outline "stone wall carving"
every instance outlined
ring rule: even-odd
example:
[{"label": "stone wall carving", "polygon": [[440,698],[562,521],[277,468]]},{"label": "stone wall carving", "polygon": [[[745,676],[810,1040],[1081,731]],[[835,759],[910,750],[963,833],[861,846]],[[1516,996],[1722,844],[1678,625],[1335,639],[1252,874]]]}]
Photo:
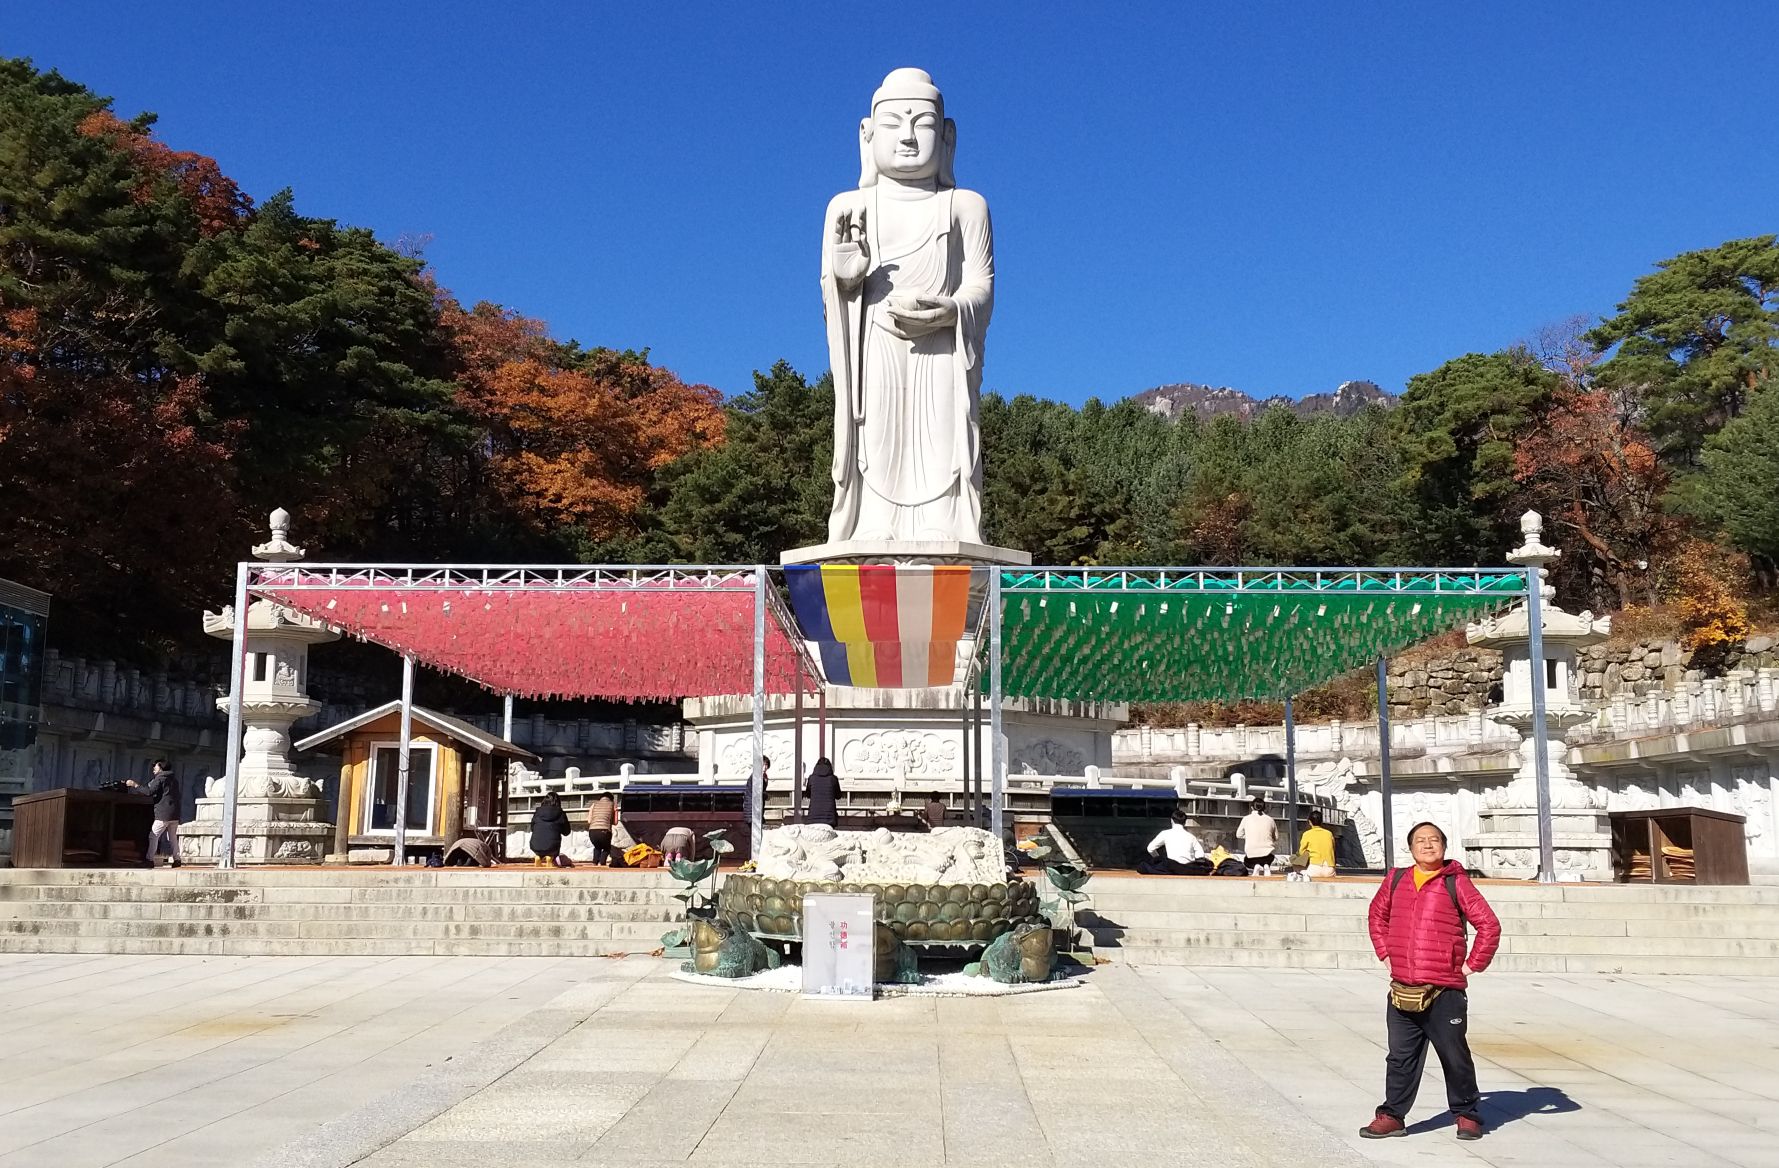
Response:
[{"label": "stone wall carving", "polygon": [[841,832],[822,824],[798,824],[768,830],[763,837],[757,872],[763,878],[779,880],[938,884],[995,884],[1007,879],[1005,861],[993,836],[977,827],[948,827],[925,833],[895,833],[880,829],[870,832]]},{"label": "stone wall carving", "polygon": [[1085,772],[1086,760],[1083,754],[1052,739],[1046,738],[1025,746],[1014,752],[1009,762],[1009,773],[1033,775],[1079,775]]},{"label": "stone wall carving", "polygon": [[[724,778],[744,778],[751,775],[753,740],[749,734],[734,740],[720,755],[717,773]],[[764,737],[764,756],[772,761],[772,770],[783,776],[791,773],[794,750],[791,735],[781,732],[768,732]]]},{"label": "stone wall carving", "polygon": [[1382,835],[1376,823],[1362,808],[1360,800],[1351,788],[1356,778],[1356,769],[1351,759],[1344,757],[1336,761],[1323,763],[1300,772],[1300,791],[1311,796],[1329,799],[1345,814],[1349,826],[1355,835],[1366,865],[1377,866],[1383,864],[1384,854]]},{"label": "stone wall carving", "polygon": [[954,776],[959,770],[959,744],[937,733],[896,730],[881,730],[867,733],[846,743],[840,752],[839,771],[845,777],[876,777],[905,775],[922,778],[942,778]]}]

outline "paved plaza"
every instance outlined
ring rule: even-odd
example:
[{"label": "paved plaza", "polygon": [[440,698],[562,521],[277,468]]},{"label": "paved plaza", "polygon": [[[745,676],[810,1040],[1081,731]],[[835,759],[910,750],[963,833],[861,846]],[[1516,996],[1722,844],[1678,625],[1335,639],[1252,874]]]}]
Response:
[{"label": "paved plaza", "polygon": [[6,1022],[0,1037],[0,1168],[362,1164],[374,1168],[579,1164],[619,1166],[934,1165],[1412,1164],[1769,1166],[1779,1162],[1779,1002],[1771,979],[1484,975],[1474,988],[1472,1034],[1492,1133],[1474,1145],[1455,1142],[1433,1065],[1408,1138],[1366,1144],[1355,1136],[1381,1089],[1383,976],[1360,972],[1101,967],[1083,988],[997,999],[905,998],[858,1005],[679,983],[657,959],[99,957],[0,955]]}]

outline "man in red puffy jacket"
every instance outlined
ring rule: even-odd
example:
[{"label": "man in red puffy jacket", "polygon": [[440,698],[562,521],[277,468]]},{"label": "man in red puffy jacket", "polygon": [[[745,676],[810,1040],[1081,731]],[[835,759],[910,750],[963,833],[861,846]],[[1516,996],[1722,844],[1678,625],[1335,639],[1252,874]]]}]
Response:
[{"label": "man in red puffy jacket", "polygon": [[[1474,1064],[1467,1044],[1467,974],[1484,971],[1496,953],[1501,934],[1499,920],[1459,863],[1446,860],[1446,836],[1438,826],[1426,821],[1411,828],[1408,839],[1414,867],[1388,871],[1368,910],[1370,937],[1380,960],[1389,961],[1393,991],[1387,1007],[1389,1050],[1386,1066],[1386,1098],[1371,1123],[1359,1131],[1367,1139],[1401,1135],[1418,1090],[1429,1043],[1439,1056],[1459,1140],[1477,1139],[1483,1134]],[[1477,930],[1466,959],[1466,922]],[[1419,1009],[1398,1008],[1404,1002],[1419,1005]]]}]

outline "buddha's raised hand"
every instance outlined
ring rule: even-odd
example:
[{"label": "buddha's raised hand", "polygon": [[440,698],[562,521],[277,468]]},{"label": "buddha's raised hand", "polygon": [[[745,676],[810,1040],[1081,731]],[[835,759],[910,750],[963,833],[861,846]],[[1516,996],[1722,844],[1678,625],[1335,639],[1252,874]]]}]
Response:
[{"label": "buddha's raised hand", "polygon": [[831,245],[831,266],[837,280],[846,285],[854,285],[864,278],[869,266],[869,252],[866,237],[866,211],[860,208],[856,213],[851,210],[842,211],[836,217],[834,225],[834,238]]}]

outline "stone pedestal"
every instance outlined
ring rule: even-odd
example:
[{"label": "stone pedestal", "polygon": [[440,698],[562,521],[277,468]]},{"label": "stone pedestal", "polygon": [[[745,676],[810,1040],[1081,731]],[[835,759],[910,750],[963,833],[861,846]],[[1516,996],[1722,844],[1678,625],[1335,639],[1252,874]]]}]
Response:
[{"label": "stone pedestal", "polygon": [[[930,790],[957,792],[964,777],[964,751],[972,747],[963,725],[961,689],[885,690],[832,687],[826,715],[827,751],[844,785],[902,794],[904,801],[918,804]],[[1023,774],[1084,778],[1090,766],[1111,771],[1111,736],[1128,718],[1128,706],[1118,703],[1008,700],[1004,705],[1003,728],[1008,740],[1008,781],[1015,784]],[[681,709],[698,733],[700,782],[741,781],[750,773],[752,749],[752,698],[728,696],[686,700]],[[796,720],[790,697],[772,696],[765,711],[765,753],[771,760],[774,789],[788,781],[792,771]],[[806,704],[802,720],[803,760],[806,770],[823,754],[817,709]],[[982,790],[991,789],[989,720],[985,702],[981,730]]]},{"label": "stone pedestal", "polygon": [[[1491,877],[1535,879],[1538,873],[1539,843],[1536,809],[1504,808],[1485,810],[1478,815],[1483,831],[1466,843],[1473,863]],[[1610,882],[1613,878],[1610,854],[1610,826],[1605,809],[1560,809],[1552,812],[1553,855],[1559,879]]]},{"label": "stone pedestal", "polygon": [[[340,634],[314,619],[261,598],[247,606],[242,697],[242,754],[238,769],[235,857],[237,863],[320,863],[329,853],[334,834],[319,786],[291,769],[288,757],[291,725],[321,708],[306,692],[307,653],[311,645],[337,640]],[[205,797],[197,800],[197,818],[181,830],[181,858],[202,862],[221,859],[224,780],[215,777],[206,782]],[[281,509],[271,514],[271,540],[252,549],[257,559],[282,564],[300,559],[304,550],[288,543],[289,514]],[[209,635],[232,642],[237,616],[231,605],[218,613],[204,613],[204,629]],[[216,703],[226,712],[231,704],[229,696]]]},{"label": "stone pedestal", "polygon": [[1521,734],[1520,765],[1507,786],[1487,792],[1479,812],[1480,834],[1465,843],[1485,873],[1491,877],[1536,878],[1539,869],[1538,796],[1532,705],[1533,685],[1542,685],[1545,691],[1546,765],[1552,821],[1553,873],[1558,879],[1609,881],[1613,878],[1610,850],[1611,835],[1604,794],[1581,784],[1566,763],[1566,732],[1594,716],[1578,699],[1577,650],[1610,636],[1610,618],[1595,619],[1590,612],[1571,614],[1554,605],[1554,589],[1544,582],[1545,566],[1560,553],[1542,544],[1542,517],[1530,511],[1520,518],[1524,543],[1508,555],[1508,562],[1533,568],[1540,579],[1543,661],[1531,660],[1529,611],[1524,604],[1467,628],[1468,643],[1501,650],[1505,658],[1502,705],[1487,712],[1487,717]]},{"label": "stone pedestal", "polygon": [[873,540],[857,539],[809,546],[784,552],[779,559],[782,565],[794,565],[824,563],[889,565],[894,564],[956,564],[1022,566],[1030,565],[1033,557],[1027,552],[980,543],[952,540]]},{"label": "stone pedestal", "polygon": [[[293,797],[277,796],[241,797],[237,802],[235,858],[237,863],[274,864],[309,864],[321,862],[331,847],[334,827],[325,821],[326,809],[319,798],[310,795]],[[195,821],[180,827],[181,859],[203,863],[220,860],[223,804],[220,780],[211,780],[206,797],[198,799]]]}]

